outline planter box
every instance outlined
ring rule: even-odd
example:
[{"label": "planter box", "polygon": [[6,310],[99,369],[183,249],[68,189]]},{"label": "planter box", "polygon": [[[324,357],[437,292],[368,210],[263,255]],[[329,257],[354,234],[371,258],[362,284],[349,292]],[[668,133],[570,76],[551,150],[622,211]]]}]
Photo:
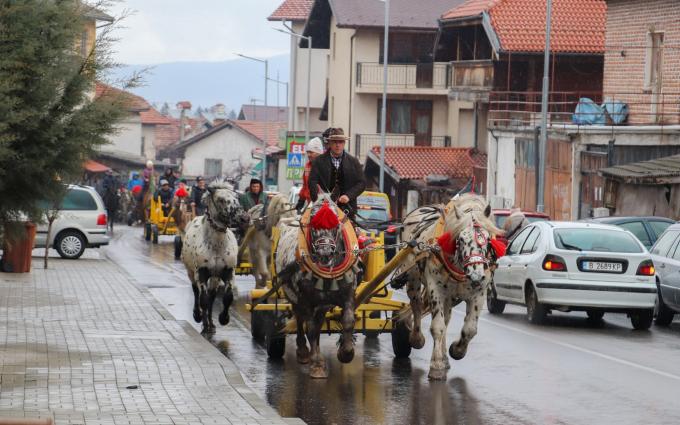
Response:
[{"label": "planter box", "polygon": [[3,255],[0,263],[0,267],[3,272],[20,273],[26,273],[30,272],[31,266],[32,253],[36,232],[36,225],[26,221],[20,235],[16,240],[9,241],[5,240],[3,244]]}]

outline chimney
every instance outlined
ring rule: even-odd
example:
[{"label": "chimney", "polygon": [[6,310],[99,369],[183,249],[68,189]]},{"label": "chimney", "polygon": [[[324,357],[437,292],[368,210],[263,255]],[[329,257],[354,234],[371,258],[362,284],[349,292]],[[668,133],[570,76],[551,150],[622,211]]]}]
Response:
[{"label": "chimney", "polygon": [[179,101],[176,106],[180,112],[179,141],[182,142],[185,137],[185,128],[187,124],[186,121],[186,111],[191,109],[191,103],[188,101]]}]

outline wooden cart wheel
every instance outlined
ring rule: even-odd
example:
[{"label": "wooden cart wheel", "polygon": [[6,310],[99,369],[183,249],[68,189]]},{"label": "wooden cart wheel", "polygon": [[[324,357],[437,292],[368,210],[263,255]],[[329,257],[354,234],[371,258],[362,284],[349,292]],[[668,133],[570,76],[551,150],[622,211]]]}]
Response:
[{"label": "wooden cart wheel", "polygon": [[158,226],[154,225],[151,226],[152,238],[152,243],[154,244],[158,244],[159,235],[159,231]]},{"label": "wooden cart wheel", "polygon": [[271,314],[266,317],[265,325],[266,325],[264,336],[264,346],[270,359],[281,359],[285,353],[286,334],[281,331],[281,327],[277,325],[275,315]]},{"label": "wooden cart wheel", "polygon": [[183,245],[182,239],[181,241],[181,236],[177,235],[179,236],[175,236],[174,241],[174,255],[175,259],[180,259]]},{"label": "wooden cart wheel", "polygon": [[392,338],[392,345],[394,353],[396,358],[406,358],[410,356],[411,350],[411,346],[409,340],[409,330],[405,323],[395,320],[393,321]]}]

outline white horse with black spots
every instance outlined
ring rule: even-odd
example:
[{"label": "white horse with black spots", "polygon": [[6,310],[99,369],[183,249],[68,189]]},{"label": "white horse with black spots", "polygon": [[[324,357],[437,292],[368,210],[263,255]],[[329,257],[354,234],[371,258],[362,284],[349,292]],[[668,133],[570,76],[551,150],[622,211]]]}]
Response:
[{"label": "white horse with black spots", "polygon": [[281,194],[276,194],[265,204],[260,204],[251,208],[248,212],[250,218],[251,234],[247,242],[251,266],[251,272],[256,280],[256,288],[265,288],[267,281],[271,278],[270,271],[271,244],[272,230],[281,220],[290,222],[296,218],[296,211],[288,201],[287,197]]},{"label": "white horse with black spots", "polygon": [[229,308],[233,300],[233,289],[234,269],[237,264],[238,243],[232,229],[237,228],[246,214],[238,200],[238,195],[228,183],[220,180],[210,183],[202,200],[206,206],[206,214],[195,218],[186,226],[181,258],[187,270],[194,294],[194,303],[193,316],[196,322],[202,322],[202,333],[211,334],[215,332],[215,326],[212,320],[212,308],[219,289],[224,285],[223,310],[219,316],[220,325],[226,325],[229,321]]},{"label": "white horse with black spots", "polygon": [[[422,348],[426,342],[421,330],[422,313],[427,309],[432,313],[431,329],[434,345],[428,378],[435,380],[445,379],[447,370],[450,366],[446,353],[446,332],[453,307],[465,300],[466,314],[459,339],[451,344],[448,351],[452,358],[459,360],[465,356],[470,341],[476,335],[478,318],[484,302],[487,287],[491,279],[496,243],[492,243],[492,237],[503,232],[494,225],[490,207],[483,198],[476,195],[466,194],[448,204],[448,210],[443,206],[419,208],[410,214],[405,221],[403,240],[416,239],[422,246],[434,246],[434,251],[413,252],[406,261],[408,283],[407,292],[410,299],[411,315],[406,315],[404,320],[413,319],[409,342],[413,348]],[[443,232],[441,236],[437,234],[437,222],[443,217]]]}]

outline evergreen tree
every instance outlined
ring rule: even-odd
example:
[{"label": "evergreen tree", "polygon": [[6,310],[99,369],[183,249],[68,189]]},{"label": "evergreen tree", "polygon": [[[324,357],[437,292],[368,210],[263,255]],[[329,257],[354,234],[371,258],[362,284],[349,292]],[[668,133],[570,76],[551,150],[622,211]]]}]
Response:
[{"label": "evergreen tree", "polygon": [[237,115],[235,111],[232,108],[229,112],[228,117],[231,120],[235,120],[237,119]]},{"label": "evergreen tree", "polygon": [[164,102],[160,110],[160,113],[165,116],[168,116],[170,111],[170,108],[168,103],[166,102]]},{"label": "evergreen tree", "polygon": [[[121,90],[94,97],[96,79],[115,64],[111,58],[112,39],[109,26],[99,34],[90,52],[81,52],[82,35],[84,31],[84,18],[94,9],[78,0],[15,0],[4,2],[0,8],[0,200],[0,233],[11,223],[26,216],[35,219],[41,216],[40,201],[55,202],[64,194],[64,182],[77,181],[82,174],[82,164],[98,146],[107,143],[106,136],[115,132],[115,124],[126,112],[126,100]],[[122,88],[129,88],[139,80],[136,75]]]}]

